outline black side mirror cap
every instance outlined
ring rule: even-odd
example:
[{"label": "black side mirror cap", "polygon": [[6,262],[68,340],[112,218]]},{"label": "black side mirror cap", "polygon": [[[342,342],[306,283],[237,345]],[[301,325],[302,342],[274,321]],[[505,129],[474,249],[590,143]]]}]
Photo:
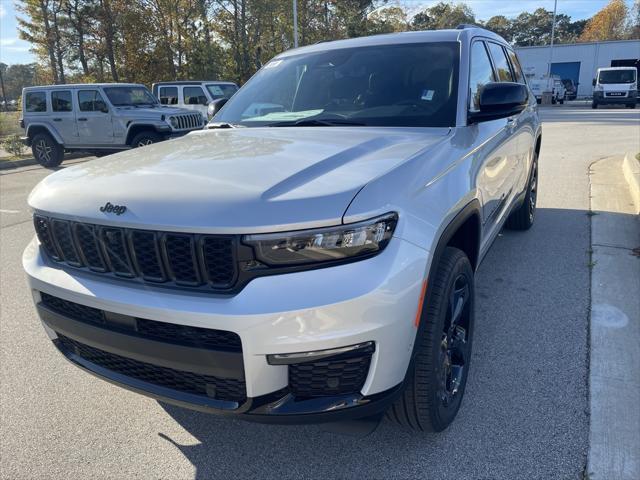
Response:
[{"label": "black side mirror cap", "polygon": [[216,115],[227,102],[229,98],[219,98],[209,103],[208,114],[209,118],[211,118]]},{"label": "black side mirror cap", "polygon": [[477,112],[469,112],[468,117],[470,123],[474,123],[508,117],[522,112],[527,106],[529,102],[529,92],[526,85],[512,82],[493,82],[487,84],[481,88],[479,102],[480,110]]}]

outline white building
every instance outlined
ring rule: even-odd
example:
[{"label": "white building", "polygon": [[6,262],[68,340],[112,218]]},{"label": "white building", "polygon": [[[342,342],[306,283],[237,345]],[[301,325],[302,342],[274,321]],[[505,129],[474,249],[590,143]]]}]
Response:
[{"label": "white building", "polygon": [[[573,80],[574,84],[578,84],[578,96],[591,96],[593,89],[592,84],[597,68],[615,66],[635,66],[640,69],[640,40],[625,40],[623,41],[612,41],[554,45],[552,56],[551,73]],[[539,76],[547,73],[550,57],[550,46],[536,46],[534,47],[515,47],[525,72]]]}]

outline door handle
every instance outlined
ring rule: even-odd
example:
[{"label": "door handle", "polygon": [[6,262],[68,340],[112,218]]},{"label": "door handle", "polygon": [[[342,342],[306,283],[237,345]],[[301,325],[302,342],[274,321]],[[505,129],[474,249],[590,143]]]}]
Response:
[{"label": "door handle", "polygon": [[58,122],[62,121],[62,118],[53,118],[53,121]]},{"label": "door handle", "polygon": [[85,117],[81,117],[81,118],[76,119],[79,121],[85,121],[89,120]]}]

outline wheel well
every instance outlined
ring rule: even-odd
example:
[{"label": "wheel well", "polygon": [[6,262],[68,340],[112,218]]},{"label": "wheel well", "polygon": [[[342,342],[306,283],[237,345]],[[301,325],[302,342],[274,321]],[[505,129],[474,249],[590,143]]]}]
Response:
[{"label": "wheel well", "polygon": [[539,135],[536,141],[535,149],[535,153],[538,155],[539,155],[541,147],[541,143],[542,135]]},{"label": "wheel well", "polygon": [[27,137],[30,143],[36,135],[41,133],[45,133],[51,136],[51,137],[57,144],[57,142],[55,138],[47,128],[43,126],[33,126],[28,129]]},{"label": "wheel well", "polygon": [[461,250],[467,255],[474,270],[477,268],[478,264],[480,236],[480,219],[478,213],[473,213],[460,225],[447,242],[447,246],[455,247]]},{"label": "wheel well", "polygon": [[152,132],[157,134],[158,133],[155,127],[151,125],[133,125],[129,130],[127,134],[126,145],[130,145],[134,137],[139,134],[146,131]]}]

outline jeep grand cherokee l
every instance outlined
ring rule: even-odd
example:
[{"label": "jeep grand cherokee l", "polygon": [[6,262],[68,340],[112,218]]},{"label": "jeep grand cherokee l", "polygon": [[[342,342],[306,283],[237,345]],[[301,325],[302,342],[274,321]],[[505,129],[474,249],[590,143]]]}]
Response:
[{"label": "jeep grand cherokee l", "polygon": [[524,231],[534,223],[541,132],[536,103],[526,84],[515,53],[503,39],[483,29],[463,27],[457,30],[403,33],[323,43],[286,52],[270,61],[220,109],[209,128],[178,139],[67,168],[44,179],[30,196],[37,236],[25,251],[23,261],[37,309],[49,338],[68,360],[92,374],[132,390],[185,407],[262,422],[319,422],[377,416],[386,411],[392,419],[415,429],[440,431],[447,427],[458,411],[469,372],[474,321],[474,272],[503,225]]}]

